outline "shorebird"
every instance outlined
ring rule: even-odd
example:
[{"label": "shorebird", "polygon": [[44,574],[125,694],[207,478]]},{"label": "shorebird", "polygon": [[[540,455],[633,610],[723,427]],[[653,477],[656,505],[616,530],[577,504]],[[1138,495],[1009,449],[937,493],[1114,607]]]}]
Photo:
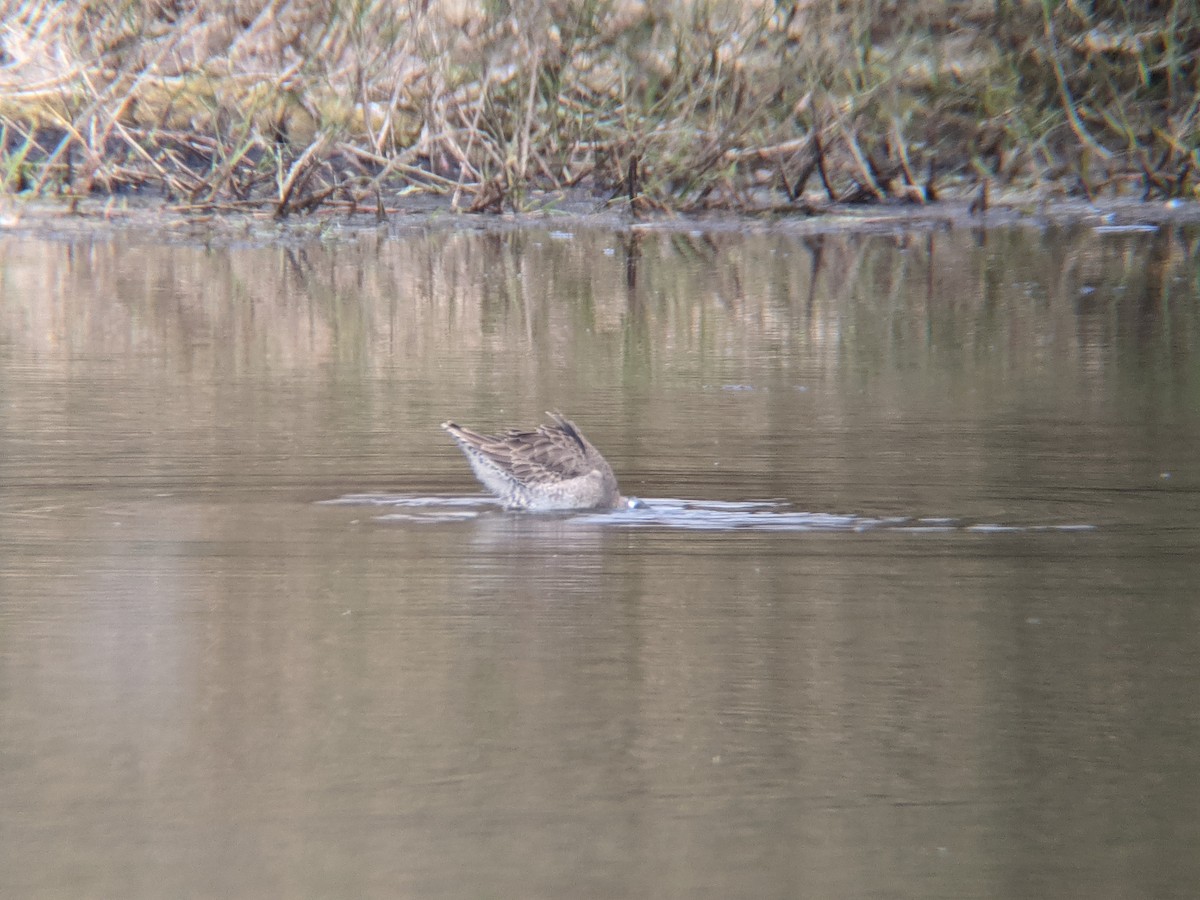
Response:
[{"label": "shorebird", "polygon": [[620,496],[616,478],[609,464],[572,421],[555,412],[547,412],[554,424],[537,426],[532,430],[511,429],[495,434],[482,434],[447,421],[441,425],[456,441],[470,463],[478,480],[510,509],[561,510],[635,508],[639,502]]}]

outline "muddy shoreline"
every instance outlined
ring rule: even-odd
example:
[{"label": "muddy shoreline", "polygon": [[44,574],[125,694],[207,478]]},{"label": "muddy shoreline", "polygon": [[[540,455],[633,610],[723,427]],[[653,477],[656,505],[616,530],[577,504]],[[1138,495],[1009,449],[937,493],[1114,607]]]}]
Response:
[{"label": "muddy shoreline", "polygon": [[325,210],[280,220],[265,212],[183,212],[156,201],[98,198],[68,202],[0,197],[0,234],[55,239],[117,237],[168,242],[234,244],[353,239],[361,234],[401,234],[408,230],[453,229],[502,232],[519,229],[640,231],[733,233],[766,231],[801,235],[923,232],[950,229],[987,229],[1001,227],[1091,227],[1102,233],[1153,231],[1159,228],[1200,223],[1200,203],[1187,201],[1083,200],[1012,195],[996,199],[982,212],[975,202],[947,201],[924,205],[828,205],[817,210],[788,212],[633,215],[627,208],[554,198],[537,212],[499,214],[453,211],[448,204],[422,197],[389,209],[381,216],[378,212]]}]

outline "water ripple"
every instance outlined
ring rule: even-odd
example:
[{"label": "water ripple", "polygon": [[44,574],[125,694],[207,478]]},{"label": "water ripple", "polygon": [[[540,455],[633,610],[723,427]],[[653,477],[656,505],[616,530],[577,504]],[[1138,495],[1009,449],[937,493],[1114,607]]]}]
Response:
[{"label": "water ripple", "polygon": [[508,512],[489,496],[428,496],[369,492],[351,494],[319,502],[324,505],[365,506],[395,510],[374,516],[375,521],[426,524],[460,522],[482,516],[532,516],[560,518],[572,524],[600,527],[633,528],[663,528],[705,531],[867,532],[885,530],[913,533],[939,533],[962,532],[991,535],[996,534],[1050,532],[1083,532],[1096,530],[1096,526],[1084,523],[1044,524],[1023,524],[963,521],[949,517],[869,516],[798,511],[782,500],[716,501],[673,499],[641,499],[638,508],[623,510],[557,513]]}]

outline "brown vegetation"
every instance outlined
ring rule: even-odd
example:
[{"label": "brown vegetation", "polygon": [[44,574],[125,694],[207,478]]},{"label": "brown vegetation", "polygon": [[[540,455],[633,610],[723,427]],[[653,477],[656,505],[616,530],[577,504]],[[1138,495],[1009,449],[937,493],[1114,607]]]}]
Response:
[{"label": "brown vegetation", "polygon": [[356,0],[241,0],[225,3],[166,0],[0,0],[0,185],[5,191],[68,195],[150,193],[182,209],[267,209],[280,217],[322,208],[373,210],[381,216],[413,194],[439,195],[449,208],[479,211],[538,208],[570,195],[646,209],[813,210],[828,202],[928,201],[995,188],[1032,187],[1084,195],[1196,196],[1200,24],[1187,0],[1162,2],[809,0],[775,3],[746,0],[512,0],[508,2]]}]

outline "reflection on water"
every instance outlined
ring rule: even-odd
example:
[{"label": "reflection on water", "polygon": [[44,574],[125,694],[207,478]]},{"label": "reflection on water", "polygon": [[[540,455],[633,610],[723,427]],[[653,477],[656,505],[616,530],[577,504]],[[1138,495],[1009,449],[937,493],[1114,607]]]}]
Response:
[{"label": "reflection on water", "polygon": [[[0,880],[13,896],[954,896],[1188,896],[1200,880],[1194,661],[1200,657],[1200,455],[1200,315],[1195,231],[1102,234],[1087,228],[855,237],[587,231],[559,228],[495,234],[451,231],[351,235],[330,245],[167,246],[131,237],[59,242],[0,235],[0,843]],[[455,416],[492,429],[526,421],[557,408],[579,421],[644,509],[601,514],[514,515],[485,498],[438,423]]]}]

